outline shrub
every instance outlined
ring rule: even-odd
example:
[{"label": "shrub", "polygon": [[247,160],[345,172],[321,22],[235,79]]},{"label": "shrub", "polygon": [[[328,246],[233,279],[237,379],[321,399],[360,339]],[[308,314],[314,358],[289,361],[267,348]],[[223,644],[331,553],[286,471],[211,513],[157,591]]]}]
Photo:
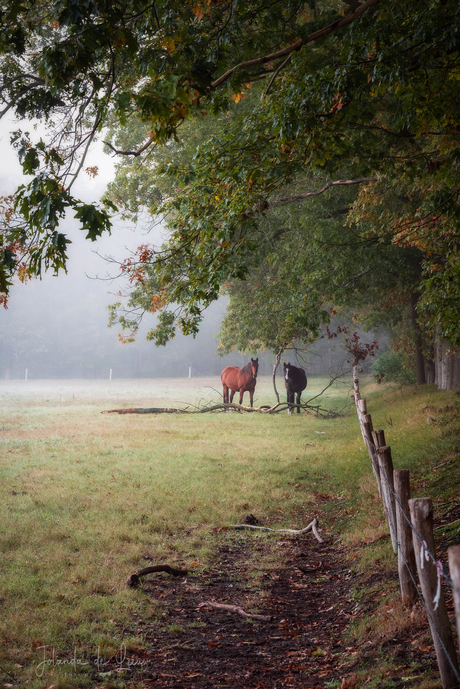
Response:
[{"label": "shrub", "polygon": [[405,358],[403,352],[395,352],[390,350],[385,352],[373,363],[372,368],[374,374],[384,378],[385,381],[396,382],[402,385],[408,385],[416,383],[416,373],[405,365]]}]

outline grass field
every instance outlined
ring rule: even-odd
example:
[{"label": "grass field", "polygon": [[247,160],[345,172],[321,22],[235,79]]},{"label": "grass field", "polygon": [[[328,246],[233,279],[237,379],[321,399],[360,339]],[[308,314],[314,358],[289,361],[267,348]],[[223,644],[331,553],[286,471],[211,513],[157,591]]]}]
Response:
[{"label": "grass field", "polygon": [[[83,658],[99,649],[108,654],[120,646],[120,628],[139,610],[157,615],[154,603],[125,585],[127,575],[154,561],[201,570],[213,556],[216,536],[212,528],[239,522],[249,512],[268,525],[302,528],[318,513],[323,533],[334,533],[357,552],[356,567],[365,568],[376,556],[376,550],[365,546],[387,532],[372,473],[350,397],[351,379],[338,381],[321,396],[321,407],[343,412],[340,417],[327,419],[310,415],[224,413],[189,415],[119,415],[100,412],[129,407],[197,406],[221,400],[220,381],[214,378],[93,381],[4,381],[0,382],[1,589],[1,630],[0,674],[5,683],[16,677],[33,689],[45,686],[44,677],[36,672],[44,648],[57,648],[62,656]],[[392,447],[395,468],[411,468],[416,496],[430,488],[435,505],[458,497],[457,483],[443,480],[439,470],[434,483],[431,469],[440,463],[454,468],[458,478],[458,396],[428,389],[379,387],[370,381],[362,388],[376,428],[383,428]],[[53,687],[85,686],[85,666],[80,666],[72,679],[53,668]],[[275,403],[271,377],[261,377],[257,383],[255,405]],[[307,399],[324,390],[325,378],[310,378]],[[393,557],[386,541],[377,553],[382,566]]]}]

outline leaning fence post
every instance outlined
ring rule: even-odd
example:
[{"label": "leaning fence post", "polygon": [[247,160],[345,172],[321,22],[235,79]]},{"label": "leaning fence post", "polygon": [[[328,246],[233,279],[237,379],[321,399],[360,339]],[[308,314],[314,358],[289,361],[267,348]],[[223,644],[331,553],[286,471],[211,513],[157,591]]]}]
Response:
[{"label": "leaning fence post", "polygon": [[370,415],[365,415],[370,420],[364,420],[362,426],[363,436],[365,440],[367,447],[373,470],[377,483],[379,495],[382,496],[382,488],[379,465],[378,459],[375,446],[373,442],[372,429],[372,423]]},{"label": "leaning fence post", "polygon": [[398,552],[396,518],[393,473],[393,465],[390,446],[378,448],[377,452],[383,499],[388,521],[393,549],[395,553]]},{"label": "leaning fence post", "polygon": [[361,414],[363,416],[367,414],[367,403],[366,399],[360,398],[357,403],[358,409]]},{"label": "leaning fence post", "polygon": [[413,541],[418,573],[432,636],[437,658],[443,689],[451,689],[460,683],[460,674],[451,627],[442,590],[440,586],[440,574],[438,568],[431,558],[427,559],[429,551],[435,558],[435,546],[433,532],[433,510],[431,498],[409,499],[409,504],[412,523],[417,534],[413,532]]},{"label": "leaning fence post", "polygon": [[414,605],[418,598],[418,591],[415,583],[416,569],[415,553],[414,552],[411,527],[408,521],[410,517],[409,505],[408,502],[410,498],[410,473],[408,469],[402,470],[395,470],[393,474],[396,499],[396,519],[398,547],[398,567],[401,595],[403,605]]},{"label": "leaning fence post", "polygon": [[455,545],[448,548],[448,556],[450,575],[453,586],[453,595],[455,610],[457,631],[459,642],[459,652],[460,650],[460,545]]}]

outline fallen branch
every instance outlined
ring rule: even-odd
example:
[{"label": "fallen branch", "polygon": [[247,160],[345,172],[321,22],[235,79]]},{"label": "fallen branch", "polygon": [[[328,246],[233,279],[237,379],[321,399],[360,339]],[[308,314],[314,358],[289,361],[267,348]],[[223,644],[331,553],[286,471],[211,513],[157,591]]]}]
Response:
[{"label": "fallen branch", "polygon": [[105,414],[111,413],[126,414],[131,414],[168,413],[174,413],[178,414],[183,413],[197,413],[195,412],[191,412],[185,409],[173,408],[127,408],[125,409],[121,409],[105,410],[100,413]]},{"label": "fallen branch", "polygon": [[296,535],[300,535],[313,531],[314,534],[318,541],[322,543],[323,539],[321,538],[317,529],[318,525],[318,520],[315,516],[315,519],[303,529],[299,530],[285,529],[272,529],[268,527],[257,526],[249,524],[230,525],[229,528],[240,530],[246,529],[262,531],[276,533],[286,533]]},{"label": "fallen branch", "polygon": [[133,574],[128,577],[127,582],[128,587],[134,588],[140,585],[140,577],[151,573],[158,572],[165,572],[174,576],[185,576],[188,574],[188,570],[183,570],[175,569],[167,565],[157,565],[144,568],[137,573]]},{"label": "fallen branch", "polygon": [[295,409],[299,407],[309,413],[313,413],[317,416],[328,417],[337,417],[341,414],[324,409],[319,406],[311,406],[307,404],[296,405],[296,404],[290,406],[286,403],[278,403],[271,407],[267,405],[262,405],[259,407],[252,407],[236,404],[226,404],[222,403],[209,406],[205,406],[199,409],[179,408],[132,408],[104,410],[100,413],[105,414],[113,413],[124,414],[196,414],[220,411],[221,412],[232,410],[240,412],[256,412],[268,414],[279,413],[290,408]]},{"label": "fallen branch", "polygon": [[230,612],[236,613],[246,618],[251,618],[259,620],[268,622],[272,620],[272,616],[263,615],[254,613],[249,613],[243,610],[240,606],[217,603],[213,601],[206,601],[208,602],[201,603],[198,607],[200,608],[208,606],[217,609],[221,609]]}]

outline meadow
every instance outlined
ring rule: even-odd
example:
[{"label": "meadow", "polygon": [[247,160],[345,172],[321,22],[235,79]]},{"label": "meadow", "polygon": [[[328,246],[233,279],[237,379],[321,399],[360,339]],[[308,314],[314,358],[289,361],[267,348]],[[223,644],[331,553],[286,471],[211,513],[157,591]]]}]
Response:
[{"label": "meadow", "polygon": [[[126,586],[126,576],[150,564],[166,563],[200,572],[212,561],[217,539],[223,538],[215,529],[239,522],[250,512],[267,526],[301,529],[317,514],[323,534],[333,534],[357,553],[356,567],[366,568],[376,557],[376,550],[366,546],[388,533],[352,401],[351,377],[337,381],[320,396],[321,407],[341,413],[337,418],[321,418],[312,414],[208,413],[192,415],[100,413],[104,411],[134,407],[194,407],[221,401],[220,380],[213,378],[93,381],[1,381],[0,386],[0,455],[1,631],[0,672],[6,687],[25,682],[32,688],[44,687],[43,649],[58,649],[61,657],[84,658],[99,652],[110,655],[123,643],[131,643],[121,631],[138,612],[158,619],[160,614],[153,601]],[[393,386],[378,386],[370,379],[362,385],[376,427],[384,429],[393,450],[395,467],[413,470],[415,492],[422,496],[431,479],[431,471],[439,462],[458,466],[458,395],[437,392],[434,387],[399,389]],[[52,685],[56,687],[87,686],[86,668],[82,662],[72,680],[53,667]],[[254,406],[275,403],[271,376],[258,379]],[[455,499],[458,492],[455,482],[437,482],[432,494],[435,504]],[[312,377],[305,400],[321,392],[328,382],[323,377]],[[392,557],[387,540],[376,547],[383,568]]]}]

